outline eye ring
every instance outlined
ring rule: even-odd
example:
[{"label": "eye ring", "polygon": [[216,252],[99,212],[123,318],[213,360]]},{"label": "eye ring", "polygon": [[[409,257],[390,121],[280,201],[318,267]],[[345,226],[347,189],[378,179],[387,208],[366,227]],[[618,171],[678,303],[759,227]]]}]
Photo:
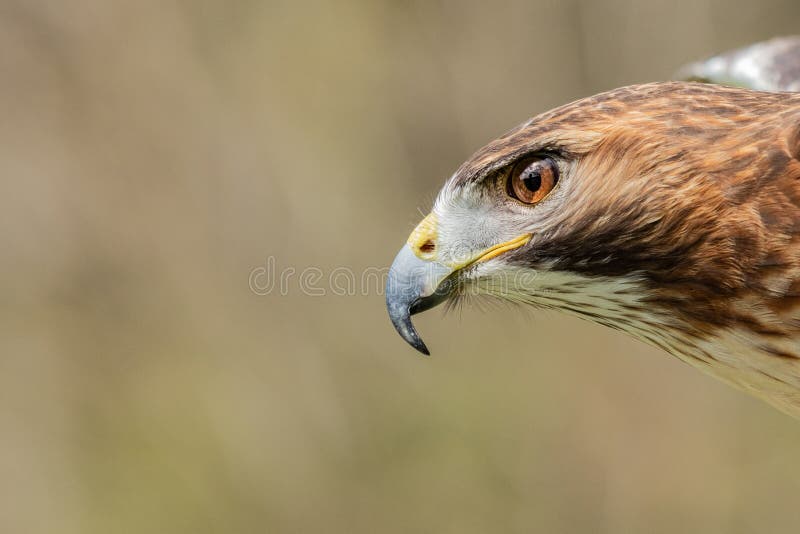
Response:
[{"label": "eye ring", "polygon": [[558,165],[552,157],[546,156],[535,156],[520,160],[513,167],[506,181],[506,194],[512,198],[527,205],[533,205],[538,203],[548,196],[558,183],[559,173]]}]

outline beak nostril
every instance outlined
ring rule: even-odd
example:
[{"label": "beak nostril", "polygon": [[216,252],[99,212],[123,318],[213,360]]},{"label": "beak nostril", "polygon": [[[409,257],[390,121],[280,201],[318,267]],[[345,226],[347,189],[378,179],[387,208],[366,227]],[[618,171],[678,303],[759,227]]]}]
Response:
[{"label": "beak nostril", "polygon": [[435,249],[435,244],[432,240],[428,239],[419,247],[420,252],[425,253],[432,253]]},{"label": "beak nostril", "polygon": [[407,241],[410,248],[418,258],[430,261],[436,253],[437,226],[435,214],[431,213],[422,220],[412,232]]}]

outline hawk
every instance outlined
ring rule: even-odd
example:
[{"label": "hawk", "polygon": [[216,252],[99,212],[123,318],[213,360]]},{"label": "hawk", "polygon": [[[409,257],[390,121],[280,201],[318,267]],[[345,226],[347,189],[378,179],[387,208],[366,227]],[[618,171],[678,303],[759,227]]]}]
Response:
[{"label": "hawk", "polygon": [[[800,81],[800,39],[785,39],[754,46],[689,66],[683,75],[696,79],[752,86],[756,78],[771,92],[693,82],[663,82],[625,87],[573,102],[530,119],[477,151],[444,184],[429,215],[416,227],[390,267],[385,301],[393,324],[404,339],[421,352],[429,354],[409,317],[443,302],[453,303],[472,295],[486,295],[521,304],[558,310],[628,333],[796,417],[800,417],[800,94],[782,92]],[[754,57],[765,67],[760,71],[754,67]]]}]

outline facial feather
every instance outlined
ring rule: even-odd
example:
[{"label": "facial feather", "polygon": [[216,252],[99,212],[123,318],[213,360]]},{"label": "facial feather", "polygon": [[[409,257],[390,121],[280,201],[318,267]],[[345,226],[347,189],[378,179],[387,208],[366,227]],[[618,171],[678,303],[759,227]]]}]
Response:
[{"label": "facial feather", "polygon": [[[484,147],[462,165],[441,191],[435,210],[442,225],[441,250],[459,241],[487,245],[527,231],[533,235],[528,245],[461,273],[462,286],[517,302],[555,308],[631,333],[743,389],[752,390],[787,412],[800,415],[800,410],[800,301],[800,163],[797,159],[800,134],[800,96],[787,93],[766,93],[698,84],[662,83],[624,88],[572,103],[532,119]],[[563,173],[557,189],[538,206],[521,208],[498,195],[496,184],[516,160],[538,152],[556,155]],[[522,282],[519,273],[536,273]]]}]

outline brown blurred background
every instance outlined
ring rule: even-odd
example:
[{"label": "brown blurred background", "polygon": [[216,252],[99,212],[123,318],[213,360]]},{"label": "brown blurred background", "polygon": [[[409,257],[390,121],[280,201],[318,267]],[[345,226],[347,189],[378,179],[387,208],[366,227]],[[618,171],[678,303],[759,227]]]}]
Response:
[{"label": "brown blurred background", "polygon": [[800,424],[657,351],[609,330],[562,316],[512,309],[465,310],[461,316],[429,312],[416,321],[435,356],[422,359],[392,331],[380,294],[308,296],[291,283],[287,294],[257,295],[249,289],[249,274],[274,257],[277,269],[386,267],[445,179],[472,151],[504,130],[550,107],[615,86],[667,78],[681,64],[721,50],[800,30],[800,5],[794,0],[568,1],[451,2],[109,1],[0,0],[0,417],[0,531],[5,533],[606,532],[797,532],[800,527]]}]

